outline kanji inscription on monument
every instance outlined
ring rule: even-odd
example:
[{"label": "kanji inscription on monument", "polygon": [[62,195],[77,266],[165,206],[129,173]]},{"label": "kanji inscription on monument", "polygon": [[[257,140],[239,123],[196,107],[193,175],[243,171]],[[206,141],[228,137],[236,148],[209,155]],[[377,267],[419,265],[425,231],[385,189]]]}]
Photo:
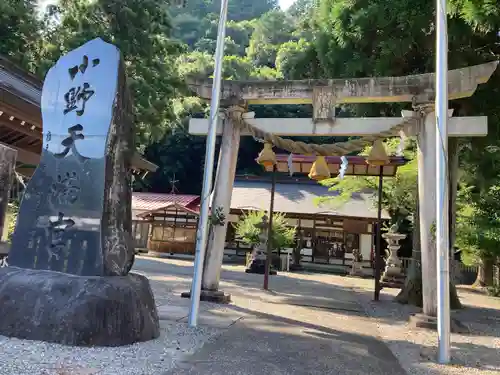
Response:
[{"label": "kanji inscription on monument", "polygon": [[27,187],[21,204],[17,226],[12,239],[12,245],[9,257],[11,265],[26,268],[43,269],[88,276],[117,275],[127,275],[133,258],[133,247],[130,235],[131,230],[130,181],[129,167],[133,148],[133,125],[130,100],[125,82],[123,63],[117,48],[99,39],[95,39],[62,57],[46,76],[42,94],[43,137],[44,143],[40,163]]}]

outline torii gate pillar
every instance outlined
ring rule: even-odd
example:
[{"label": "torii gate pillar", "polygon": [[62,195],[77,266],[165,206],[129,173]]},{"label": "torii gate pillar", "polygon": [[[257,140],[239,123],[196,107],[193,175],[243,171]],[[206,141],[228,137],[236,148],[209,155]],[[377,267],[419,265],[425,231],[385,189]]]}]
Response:
[{"label": "torii gate pillar", "polygon": [[[420,232],[420,243],[422,278],[423,310],[423,314],[419,319],[425,320],[428,324],[432,325],[436,323],[430,321],[437,316],[437,253],[435,233],[436,207],[436,189],[435,185],[436,167],[436,158],[435,153],[437,132],[436,131],[436,119],[434,105],[435,104],[431,103],[419,106],[419,112],[407,111],[402,111],[403,117],[412,117],[421,119],[417,124],[416,128],[409,131],[406,135],[416,135],[418,147],[417,157],[418,165],[419,222]],[[453,110],[449,110],[447,115],[452,116]],[[475,124],[471,123],[468,128],[474,127]]]},{"label": "torii gate pillar", "polygon": [[202,280],[202,299],[219,302],[229,302],[229,297],[222,292],[218,291],[220,276],[220,270],[223,259],[228,220],[230,211],[230,206],[235,176],[240,140],[240,127],[234,124],[230,116],[226,116],[224,120],[222,138],[214,188],[212,194],[211,211],[212,215],[218,212],[222,213],[225,219],[219,223],[211,223],[209,236]]}]

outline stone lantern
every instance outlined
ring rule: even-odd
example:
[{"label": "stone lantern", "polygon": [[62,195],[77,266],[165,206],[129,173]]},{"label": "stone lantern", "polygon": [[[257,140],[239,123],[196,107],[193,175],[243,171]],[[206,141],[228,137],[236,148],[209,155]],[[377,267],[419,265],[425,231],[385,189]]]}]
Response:
[{"label": "stone lantern", "polygon": [[398,258],[397,253],[401,245],[398,243],[407,236],[404,234],[397,233],[394,226],[387,232],[381,236],[386,240],[388,244],[386,252],[388,256],[384,273],[382,279],[383,284],[389,287],[399,288],[404,285],[405,278],[402,261]]},{"label": "stone lantern", "polygon": [[[247,265],[245,272],[248,273],[252,273],[265,274],[265,266],[267,254],[268,228],[269,223],[266,215],[264,215],[261,222],[255,225],[256,228],[260,230],[259,239],[259,244],[253,249],[250,261]],[[270,274],[276,274],[276,271],[270,270]]]}]

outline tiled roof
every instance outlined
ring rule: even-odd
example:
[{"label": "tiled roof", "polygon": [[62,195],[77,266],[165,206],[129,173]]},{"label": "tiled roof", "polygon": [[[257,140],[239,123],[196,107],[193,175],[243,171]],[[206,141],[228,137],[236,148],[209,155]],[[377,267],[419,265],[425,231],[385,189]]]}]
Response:
[{"label": "tiled roof", "polygon": [[184,207],[188,206],[198,200],[200,196],[192,195],[168,194],[147,193],[141,192],[132,192],[132,210],[137,211],[146,211],[157,210],[162,208],[168,206],[173,203],[176,203]]},{"label": "tiled roof", "polygon": [[[338,193],[329,191],[327,187],[317,184],[285,183],[277,183],[275,193],[274,210],[277,212],[311,214],[319,214],[348,217],[373,218],[377,218],[377,210],[374,204],[373,195],[368,193],[356,194],[347,202],[341,205],[335,205],[324,203],[317,205],[317,198],[325,196],[334,196]],[[258,210],[269,210],[271,182],[251,181],[235,181],[231,202],[231,209]],[[388,219],[390,215],[383,209],[382,214],[382,219]]]},{"label": "tiled roof", "polygon": [[173,210],[174,212],[181,211],[197,216],[199,216],[200,212],[198,207],[191,205],[187,205],[191,207],[189,207],[176,203],[170,203],[167,205],[162,207],[158,210],[133,210],[134,217],[138,218],[144,218],[152,214],[165,211],[169,211]]},{"label": "tiled roof", "polygon": [[2,56],[0,56],[0,88],[13,92],[14,94],[22,96],[23,99],[32,103],[38,106],[40,105],[41,95],[41,82],[33,76],[28,73],[21,70]]}]

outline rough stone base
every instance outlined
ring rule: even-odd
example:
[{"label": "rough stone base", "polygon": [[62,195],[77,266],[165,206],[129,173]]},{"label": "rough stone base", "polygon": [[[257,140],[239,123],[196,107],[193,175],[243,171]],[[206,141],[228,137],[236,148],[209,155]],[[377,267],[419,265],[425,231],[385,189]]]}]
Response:
[{"label": "rough stone base", "polygon": [[[411,316],[409,321],[411,326],[417,328],[421,328],[433,330],[437,330],[437,318],[423,314],[424,313],[418,313],[420,314],[415,314]],[[455,318],[451,317],[450,322],[450,328],[452,333],[465,334],[470,333],[470,329],[465,325]]]},{"label": "rough stone base", "polygon": [[[231,298],[230,294],[227,294],[222,291],[218,291],[202,290],[200,294],[200,301],[212,302],[217,303],[223,304],[227,304],[231,302]],[[181,293],[181,297],[184,298],[191,298],[191,292],[190,291]]]},{"label": "rough stone base", "polygon": [[302,265],[298,264],[291,264],[289,268],[290,271],[303,271],[304,269],[304,267]]},{"label": "rough stone base", "polygon": [[1,241],[0,242],[0,256],[7,256],[9,252],[9,249],[10,247],[8,243]]},{"label": "rough stone base", "polygon": [[389,277],[383,276],[382,279],[381,284],[383,287],[399,289],[403,288],[403,287],[405,283],[405,278],[404,276],[396,277]]},{"label": "rough stone base", "polygon": [[[249,273],[260,274],[264,275],[265,273],[265,269],[263,268],[246,268],[245,271],[245,273]],[[272,268],[269,272],[269,275],[277,275],[277,271],[273,269]]]},{"label": "rough stone base", "polygon": [[25,269],[14,267],[0,268],[0,334],[23,339],[38,340],[77,346],[120,346],[153,339],[159,337],[159,320],[153,294],[147,278],[141,275],[133,274],[126,276],[96,277],[85,277],[50,271]]}]

